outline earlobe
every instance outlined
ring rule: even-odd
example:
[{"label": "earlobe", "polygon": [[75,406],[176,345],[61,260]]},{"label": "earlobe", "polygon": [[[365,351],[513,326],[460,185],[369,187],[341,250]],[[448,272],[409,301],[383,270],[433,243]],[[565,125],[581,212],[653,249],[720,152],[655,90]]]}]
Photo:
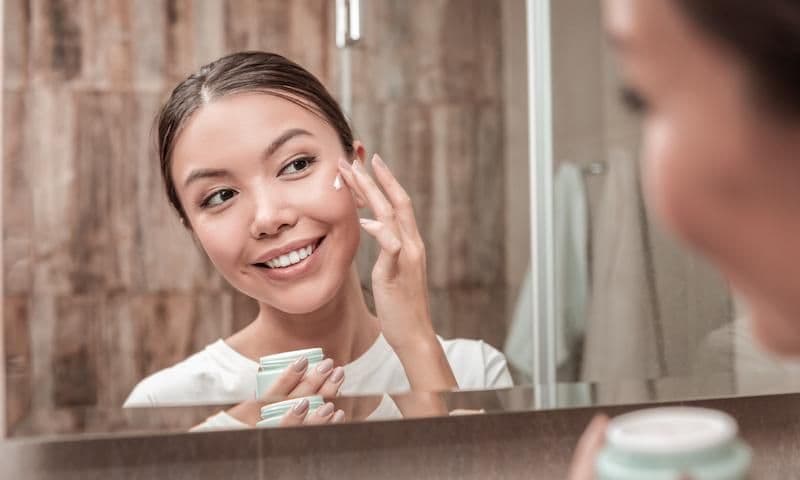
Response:
[{"label": "earlobe", "polygon": [[362,164],[365,162],[366,154],[366,150],[364,144],[358,140],[353,141],[353,149],[355,156],[352,160],[359,159]]}]

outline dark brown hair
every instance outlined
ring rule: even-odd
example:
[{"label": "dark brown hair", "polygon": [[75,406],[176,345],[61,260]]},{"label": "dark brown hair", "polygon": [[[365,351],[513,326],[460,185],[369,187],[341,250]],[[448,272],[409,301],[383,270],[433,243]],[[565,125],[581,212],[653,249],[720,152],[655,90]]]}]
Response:
[{"label": "dark brown hair", "polygon": [[319,80],[305,69],[281,55],[266,52],[248,51],[227,55],[202,67],[176,86],[156,117],[157,131],[157,146],[162,174],[168,199],[188,228],[189,223],[176,192],[174,181],[171,174],[172,154],[178,136],[191,115],[204,105],[216,99],[233,94],[258,92],[278,96],[294,103],[318,115],[335,129],[347,156],[353,157],[353,136],[351,128],[337,103]]},{"label": "dark brown hair", "polygon": [[705,33],[719,40],[743,61],[750,75],[756,99],[772,111],[800,120],[800,0],[676,0],[679,9]]}]

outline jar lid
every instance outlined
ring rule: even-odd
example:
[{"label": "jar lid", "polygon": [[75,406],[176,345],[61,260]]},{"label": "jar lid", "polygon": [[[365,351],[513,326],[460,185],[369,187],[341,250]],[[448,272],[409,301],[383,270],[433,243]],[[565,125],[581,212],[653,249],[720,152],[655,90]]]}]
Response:
[{"label": "jar lid", "polygon": [[656,455],[675,455],[716,448],[732,441],[736,438],[738,430],[736,422],[732,417],[720,411],[696,407],[661,407],[636,411],[615,417],[609,424],[606,436],[609,445],[623,451],[635,454]]},{"label": "jar lid", "polygon": [[309,401],[309,406],[308,411],[310,412],[320,407],[325,403],[321,396],[308,396],[306,397],[294,398],[279,402],[266,405],[261,408],[260,413],[261,419],[265,420],[273,418],[280,418],[302,400],[305,398]]},{"label": "jar lid", "polygon": [[323,360],[324,357],[322,348],[315,347],[311,348],[298,350],[279,353],[262,357],[259,359],[259,363],[262,368],[286,368],[299,358],[304,357],[308,358],[309,363],[319,362]]}]

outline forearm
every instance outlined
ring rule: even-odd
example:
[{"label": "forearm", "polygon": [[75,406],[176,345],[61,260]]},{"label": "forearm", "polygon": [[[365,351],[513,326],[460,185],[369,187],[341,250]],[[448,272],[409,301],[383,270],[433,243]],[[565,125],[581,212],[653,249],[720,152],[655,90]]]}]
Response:
[{"label": "forearm", "polygon": [[403,366],[412,391],[424,392],[447,391],[458,389],[458,385],[443,349],[435,335],[431,335],[427,338],[399,347],[394,348]]}]

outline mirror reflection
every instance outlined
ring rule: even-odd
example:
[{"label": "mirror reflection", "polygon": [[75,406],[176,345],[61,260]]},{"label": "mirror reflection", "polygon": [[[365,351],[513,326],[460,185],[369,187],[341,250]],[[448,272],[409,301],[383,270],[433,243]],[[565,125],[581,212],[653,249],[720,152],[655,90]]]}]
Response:
[{"label": "mirror reflection", "polygon": [[[4,153],[4,204],[4,309],[8,426],[11,436],[95,430],[105,421],[98,412],[108,408],[218,403],[236,405],[222,412],[230,422],[250,423],[261,411],[256,396],[263,356],[319,347],[322,359],[294,359],[257,393],[276,397],[509,387],[514,382],[502,351],[508,315],[517,297],[528,249],[525,135],[507,129],[508,106],[520,102],[502,86],[525,71],[524,50],[504,58],[503,2],[471,6],[422,2],[371,2],[361,10],[361,38],[349,31],[343,48],[335,43],[337,2],[161,2],[143,9],[139,2],[17,2],[5,4]],[[279,53],[230,56],[226,54],[253,50]],[[336,408],[325,421],[341,421],[343,409]],[[524,37],[524,24],[518,24],[518,44]]]}]

